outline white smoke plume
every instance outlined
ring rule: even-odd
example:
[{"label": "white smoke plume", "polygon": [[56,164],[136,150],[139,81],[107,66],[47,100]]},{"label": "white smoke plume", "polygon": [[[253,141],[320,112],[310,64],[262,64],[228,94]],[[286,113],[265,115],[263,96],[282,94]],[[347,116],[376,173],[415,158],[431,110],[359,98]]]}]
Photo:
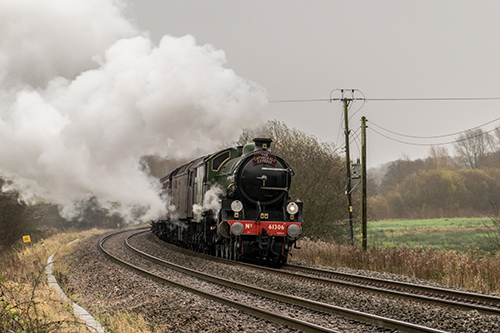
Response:
[{"label": "white smoke plume", "polygon": [[76,216],[78,203],[94,196],[101,206],[117,211],[130,219],[140,206],[144,219],[154,218],[164,213],[165,205],[160,198],[157,181],[148,177],[140,163],[142,155],[155,155],[179,158],[192,158],[212,151],[222,142],[234,141],[243,127],[257,126],[266,100],[264,89],[254,83],[239,77],[231,70],[224,67],[226,60],[224,52],[209,45],[198,46],[193,36],[175,37],[165,35],[157,47],[147,38],[147,34],[134,27],[122,14],[124,3],[114,0],[0,0],[0,172],[2,177],[13,181],[11,187],[21,191],[23,200],[32,201],[43,199],[60,205],[66,217]]},{"label": "white smoke plume", "polygon": [[221,207],[221,203],[220,198],[223,194],[223,190],[218,186],[214,186],[208,190],[205,194],[202,205],[196,204],[193,205],[193,213],[195,220],[200,221],[202,218],[202,213],[206,211],[212,211],[216,222],[218,219],[218,215],[220,211]]}]

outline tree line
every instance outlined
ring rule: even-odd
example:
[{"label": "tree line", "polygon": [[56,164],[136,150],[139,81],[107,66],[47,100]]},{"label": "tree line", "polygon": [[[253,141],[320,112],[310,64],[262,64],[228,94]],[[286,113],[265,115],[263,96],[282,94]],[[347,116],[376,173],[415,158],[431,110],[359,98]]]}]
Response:
[{"label": "tree line", "polygon": [[[452,157],[444,147],[431,147],[428,158],[413,160],[402,158],[388,164],[378,181],[373,173],[368,175],[368,220],[407,218],[471,217],[496,216],[496,206],[500,201],[500,128],[490,133],[485,133],[479,129],[468,131],[457,138],[454,148],[456,153]],[[304,201],[304,214],[303,235],[313,239],[346,241],[348,233],[345,159],[334,144],[320,141],[315,137],[275,120],[267,123],[264,127],[253,131],[244,129],[236,145],[243,145],[262,135],[263,130],[273,141],[271,149],[289,162],[295,173],[290,190],[290,197]],[[47,203],[28,205],[19,200],[19,195],[14,192],[0,192],[0,249],[19,242],[22,236],[29,234],[36,240],[54,229],[71,227],[84,228],[101,227],[110,228],[124,222],[119,216],[111,216],[92,199],[82,204],[85,209],[80,217],[69,221],[60,216],[58,207]],[[152,174],[155,164],[161,165],[158,177],[162,177],[165,167],[150,157],[144,160]],[[353,194],[354,219],[359,219],[359,193],[357,189]],[[0,189],[6,180],[0,179]]]},{"label": "tree line", "polygon": [[[14,191],[0,191],[0,251],[22,243],[22,237],[28,235],[30,236],[32,242],[36,242],[62,229],[75,228],[75,229],[108,228],[116,227],[118,223],[123,223],[123,221],[118,215],[111,215],[106,211],[99,207],[95,198],[81,203],[83,208],[80,216],[73,219],[65,219],[60,215],[58,206],[47,203],[28,204],[22,201],[18,192]],[[0,189],[2,189],[7,180],[0,178]]]},{"label": "tree line", "polygon": [[424,159],[411,160],[407,158],[402,158],[389,164],[382,179],[377,183],[372,176],[368,184],[369,201],[368,206],[370,220],[406,218],[481,217],[497,216],[497,206],[500,201],[500,128],[496,128],[493,132],[487,133],[480,129],[470,130],[458,136],[453,147],[455,154],[451,156],[445,147],[431,147],[428,158]]}]

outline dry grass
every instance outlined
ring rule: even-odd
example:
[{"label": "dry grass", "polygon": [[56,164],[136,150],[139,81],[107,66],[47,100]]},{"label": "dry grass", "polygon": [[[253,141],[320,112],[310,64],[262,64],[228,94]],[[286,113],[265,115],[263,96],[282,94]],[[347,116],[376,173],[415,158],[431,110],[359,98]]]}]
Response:
[{"label": "dry grass", "polygon": [[418,248],[412,249],[406,246],[387,248],[370,247],[365,253],[360,248],[346,245],[331,244],[320,241],[306,240],[301,241],[301,250],[294,250],[293,259],[300,260],[316,264],[335,267],[345,267],[406,275],[437,282],[443,284],[487,292],[500,293],[500,255],[478,255],[473,249],[464,254],[453,251],[440,251],[432,248],[425,250]]},{"label": "dry grass", "polygon": [[[81,240],[107,231],[94,229],[86,231],[71,231],[54,235],[42,241],[5,252],[0,253],[0,331],[21,333],[22,332],[34,332],[38,333],[53,332],[89,332],[82,321],[74,315],[72,306],[68,303],[62,301],[56,291],[49,286],[45,274],[45,266],[50,255],[55,252],[53,270],[53,274],[57,277],[64,277],[69,269],[68,263],[60,259],[71,252],[77,242],[70,245],[66,245],[77,239]],[[132,333],[137,332],[151,332],[151,329],[142,317],[134,314],[122,313],[116,313],[112,315],[104,315],[97,319],[106,326],[108,332]],[[64,280],[61,284],[64,290]]]},{"label": "dry grass", "polygon": [[[13,332],[88,332],[84,324],[74,315],[72,305],[62,301],[55,291],[48,285],[45,275],[45,266],[48,258],[52,253],[56,253],[54,261],[54,275],[61,275],[67,268],[63,261],[57,259],[70,252],[75,243],[69,246],[65,244],[77,239],[81,240],[96,234],[102,234],[104,230],[93,229],[86,231],[72,231],[58,234],[35,244],[30,244],[21,248],[11,250],[0,254],[0,331]],[[141,332],[135,328],[144,327],[144,320],[124,314],[118,314],[106,320],[118,329],[114,332]]]},{"label": "dry grass", "polygon": [[0,253],[0,292],[1,296],[0,315],[0,330],[11,332],[88,332],[84,324],[75,316],[71,305],[62,301],[55,291],[48,285],[45,274],[45,267],[48,257],[53,253],[57,253],[62,250],[69,251],[71,247],[64,245],[78,238],[83,239],[95,234],[102,233],[103,230],[95,230],[68,232],[53,236],[43,241],[6,252]]},{"label": "dry grass", "polygon": [[132,314],[126,313],[117,313],[111,316],[105,314],[99,318],[99,321],[105,325],[108,332],[113,333],[134,333],[153,332],[150,326],[144,319],[141,315]]},{"label": "dry grass", "polygon": [[[59,281],[64,290],[65,278],[70,264],[60,259],[72,251],[72,249],[78,242],[67,244],[78,239],[82,240],[91,236],[103,233],[107,231],[94,229],[86,231],[72,231],[58,234],[39,242],[6,252],[0,253],[0,331],[13,332],[35,332],[39,333],[52,332],[89,332],[82,321],[74,315],[72,306],[68,303],[62,301],[56,291],[48,285],[45,273],[45,268],[47,260],[51,254],[55,253],[53,261],[53,275],[64,278]],[[136,332],[152,332],[149,324],[139,315],[124,313],[116,313],[112,315],[102,315],[99,319],[106,327],[109,332],[131,333]]]},{"label": "dry grass", "polygon": [[55,290],[45,285],[41,284],[33,286],[31,283],[18,283],[10,281],[4,281],[0,286],[2,294],[2,306],[0,310],[0,315],[1,321],[0,328],[8,332],[88,332],[83,323],[74,315],[72,306],[61,301]]},{"label": "dry grass", "polygon": [[28,245],[6,252],[0,253],[0,276],[6,277],[9,280],[19,282],[27,281],[34,272],[41,272],[45,267],[48,257],[55,252],[57,254],[61,251],[71,249],[66,244],[77,239],[84,239],[95,234],[103,233],[103,230],[92,229],[85,231],[71,231],[55,235],[34,244],[28,243]]}]

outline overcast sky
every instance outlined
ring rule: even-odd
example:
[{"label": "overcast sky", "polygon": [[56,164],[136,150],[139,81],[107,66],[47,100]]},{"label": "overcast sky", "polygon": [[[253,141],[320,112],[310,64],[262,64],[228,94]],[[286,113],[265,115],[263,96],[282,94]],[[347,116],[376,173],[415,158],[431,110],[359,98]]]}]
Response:
[{"label": "overcast sky", "polygon": [[[358,89],[354,97],[379,98],[441,98],[500,97],[500,1],[339,1],[325,0],[305,1],[287,0],[245,1],[223,0],[210,1],[162,0],[130,0],[127,13],[140,29],[148,31],[152,40],[158,43],[163,35],[182,36],[189,34],[195,37],[199,45],[209,44],[225,52],[227,60],[225,67],[234,70],[237,75],[251,80],[266,88],[269,102],[265,109],[265,118],[283,120],[287,125],[317,136],[320,140],[336,142],[340,147],[344,142],[342,123],[342,103],[338,101],[288,102],[274,102],[286,100],[327,100],[332,90],[341,88]],[[427,137],[455,133],[484,124],[500,116],[500,100],[475,100],[471,101],[369,101],[356,113],[362,105],[360,101],[352,103],[350,127],[359,133],[361,115],[368,118],[368,167],[407,156],[413,159],[426,157],[430,147],[404,144],[383,137],[372,130],[402,141],[423,144],[434,144],[453,141],[457,135],[435,139],[414,139],[395,135],[382,130],[378,126],[404,135]],[[358,145],[354,141],[351,150],[353,160],[360,156]],[[486,132],[499,125],[498,121],[483,128]],[[448,145],[448,151],[453,154],[453,145]],[[340,93],[334,92],[333,97],[339,99]]]},{"label": "overcast sky", "polygon": [[83,203],[91,199],[133,221],[161,216],[165,210],[157,180],[149,177],[140,162],[144,155],[190,159],[215,151],[221,144],[235,141],[244,127],[257,127],[266,121],[276,119],[325,141],[335,142],[341,151],[344,143],[342,95],[337,89],[356,89],[353,98],[367,97],[368,102],[354,101],[349,111],[353,160],[359,157],[359,131],[361,115],[368,118],[368,166],[373,167],[405,156],[414,159],[427,157],[429,146],[409,145],[386,138],[377,132],[396,140],[421,144],[453,142],[457,133],[488,123],[482,130],[488,131],[498,126],[500,99],[481,100],[383,101],[375,99],[500,98],[500,41],[498,37],[500,5],[499,1],[303,1],[283,0],[225,1],[109,0],[0,0],[0,178],[11,180],[1,190],[17,189],[27,203],[41,199],[58,204],[66,217],[78,216]]}]

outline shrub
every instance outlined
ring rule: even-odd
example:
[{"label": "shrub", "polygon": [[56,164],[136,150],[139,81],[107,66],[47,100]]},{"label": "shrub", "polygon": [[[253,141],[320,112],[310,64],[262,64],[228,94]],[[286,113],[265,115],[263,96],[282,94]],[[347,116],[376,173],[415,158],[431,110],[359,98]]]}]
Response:
[{"label": "shrub", "polygon": [[445,251],[440,251],[432,247],[426,250],[419,247],[413,249],[405,245],[388,248],[371,247],[365,252],[360,247],[303,239],[300,245],[301,250],[294,250],[293,258],[316,264],[337,267],[344,267],[384,272],[411,276],[448,285],[489,292],[500,293],[500,254],[492,254],[484,255],[471,248],[465,255],[451,250]]}]

